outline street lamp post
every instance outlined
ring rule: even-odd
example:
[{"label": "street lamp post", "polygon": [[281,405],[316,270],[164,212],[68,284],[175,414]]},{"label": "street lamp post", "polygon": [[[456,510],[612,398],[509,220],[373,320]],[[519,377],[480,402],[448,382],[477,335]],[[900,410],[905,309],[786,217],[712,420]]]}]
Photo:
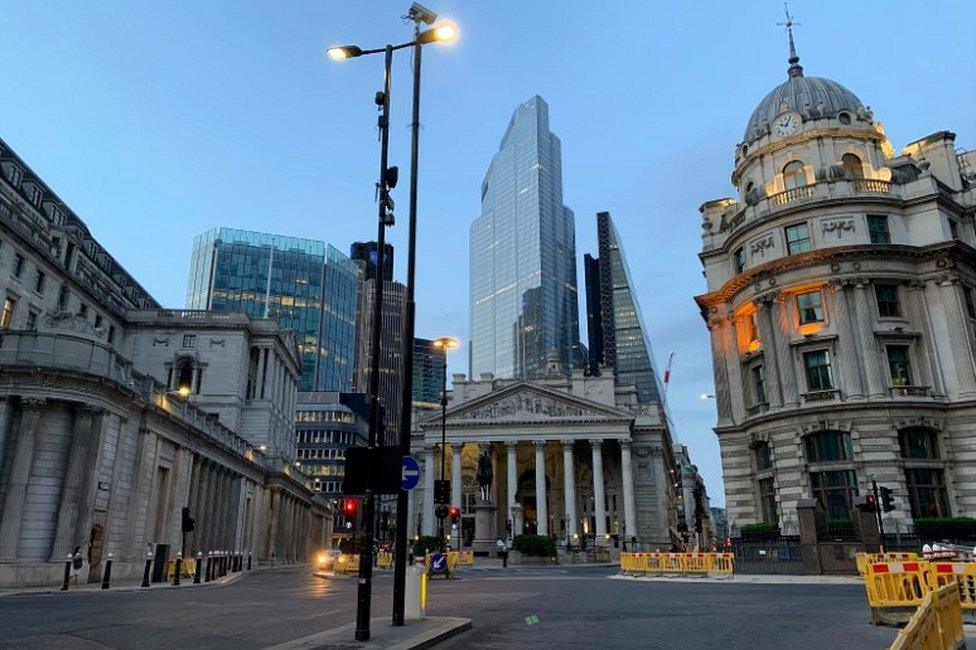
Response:
[{"label": "street lamp post", "polygon": [[[385,56],[383,92],[377,94],[376,102],[380,109],[381,157],[379,189],[379,210],[374,304],[369,391],[371,410],[368,446],[370,450],[377,446],[377,435],[380,427],[378,387],[382,313],[385,226],[393,224],[393,202],[388,192],[396,185],[397,169],[388,167],[388,151],[392,55],[394,51],[410,47],[415,47],[414,122],[416,126],[419,112],[419,52],[422,45],[435,42],[446,42],[456,39],[457,28],[448,22],[422,32],[417,29],[413,41],[396,45],[387,44],[384,48],[364,49],[354,45],[329,47],[327,52],[331,59],[338,61],[383,52]],[[366,489],[363,513],[365,545],[360,557],[356,628],[355,637],[357,641],[369,641],[370,635],[371,581],[373,554],[375,496],[371,488],[371,461],[366,468]],[[413,179],[411,185],[410,251],[408,288],[410,301],[409,324],[411,335],[409,340],[412,346],[413,314],[413,269],[416,199],[416,185]],[[403,585],[405,581],[405,565],[398,561],[397,581],[400,585],[399,608],[395,597],[394,624],[403,625]],[[405,434],[409,454],[409,410],[406,431],[401,433],[401,450]],[[416,177],[416,129],[415,125],[412,160]],[[399,545],[400,535],[398,531],[397,556],[405,556],[405,539],[403,546]],[[398,496],[398,524],[400,517],[401,501]],[[411,348],[406,358],[412,359]]]},{"label": "street lamp post", "polygon": [[[447,385],[447,359],[449,351],[458,348],[460,344],[457,339],[449,337],[443,337],[433,341],[432,345],[443,350],[444,354],[444,367],[442,375],[442,382],[441,405],[442,414],[441,421],[441,453],[440,478],[443,482],[446,472],[446,421],[447,399],[446,389]],[[439,526],[439,540],[441,551],[445,551],[445,538],[444,517],[438,516]]]}]

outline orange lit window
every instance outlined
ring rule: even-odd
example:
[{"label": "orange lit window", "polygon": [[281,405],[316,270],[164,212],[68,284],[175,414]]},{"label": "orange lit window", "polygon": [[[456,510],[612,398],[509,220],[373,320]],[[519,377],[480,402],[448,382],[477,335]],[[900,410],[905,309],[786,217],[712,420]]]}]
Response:
[{"label": "orange lit window", "polygon": [[821,291],[806,292],[797,294],[796,298],[799,315],[799,322],[801,325],[815,322],[820,322],[824,320]]}]

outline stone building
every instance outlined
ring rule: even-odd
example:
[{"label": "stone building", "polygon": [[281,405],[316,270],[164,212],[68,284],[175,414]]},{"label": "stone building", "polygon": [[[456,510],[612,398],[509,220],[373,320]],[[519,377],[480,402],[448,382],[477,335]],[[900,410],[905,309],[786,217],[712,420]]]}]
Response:
[{"label": "stone building", "polygon": [[[252,553],[257,561],[304,562],[313,548],[330,539],[331,514],[306,486],[306,479],[294,466],[294,408],[300,364],[294,336],[269,320],[233,314],[163,309],[91,235],[85,225],[4,142],[0,140],[0,299],[4,300],[0,333],[0,582],[5,586],[57,584],[66,555],[79,546],[86,561],[82,580],[98,581],[108,553],[112,553],[115,580],[140,577],[148,547],[159,566],[180,551],[232,550]],[[195,519],[195,531],[182,535],[182,508]]]},{"label": "stone building", "polygon": [[[676,468],[670,433],[657,406],[639,403],[635,386],[615,386],[612,372],[587,377],[580,368],[570,377],[563,376],[561,358],[555,351],[549,355],[549,378],[536,380],[496,379],[488,373],[475,381],[455,374],[446,421],[446,476],[452,483],[452,503],[462,506],[461,534],[467,547],[479,533],[475,528],[475,511],[480,503],[476,478],[478,458],[483,450],[491,454],[494,478],[490,501],[497,507],[492,533],[503,538],[509,526],[513,534],[529,533],[548,534],[564,544],[587,537],[589,547],[635,538],[647,548],[666,546],[677,540],[677,496],[674,475]],[[433,536],[437,528],[432,497],[434,480],[440,476],[441,416],[434,414],[419,421],[413,436],[413,452],[423,459],[422,486],[411,493],[411,530]]]},{"label": "stone building", "polygon": [[896,519],[976,515],[976,364],[974,358],[976,255],[973,217],[976,203],[973,153],[957,153],[952,132],[937,131],[895,152],[874,112],[849,90],[833,80],[804,75],[790,33],[788,78],[764,97],[747,122],[743,140],[736,146],[731,180],[739,195],[706,202],[702,207],[703,266],[708,290],[695,298],[710,331],[727,510],[730,525],[765,522],[783,525],[794,518],[797,500],[816,497],[830,518],[849,518],[853,496],[869,492],[872,479],[895,490]]}]

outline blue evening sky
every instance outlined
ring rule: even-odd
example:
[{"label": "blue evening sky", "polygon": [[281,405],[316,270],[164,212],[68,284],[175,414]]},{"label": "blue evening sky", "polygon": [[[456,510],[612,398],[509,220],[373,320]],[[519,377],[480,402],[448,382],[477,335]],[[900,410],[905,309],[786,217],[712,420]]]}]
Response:
[{"label": "blue evening sky", "polygon": [[[114,256],[166,306],[183,306],[192,237],[218,224],[326,240],[346,252],[351,241],[375,238],[373,185],[379,163],[373,97],[381,82],[381,56],[335,63],[322,54],[326,45],[344,42],[370,46],[408,39],[411,31],[400,19],[410,1],[164,2],[0,0],[0,59],[3,63],[0,134],[79,215]],[[689,444],[715,504],[724,503],[713,403],[698,397],[713,390],[707,332],[691,297],[704,288],[699,262],[701,202],[729,195],[732,154],[751,111],[768,90],[786,79],[786,44],[779,1],[687,3],[478,0],[428,0],[429,7],[461,25],[461,39],[454,46],[425,49],[422,113],[418,295],[418,336],[468,335],[468,225],[480,213],[479,184],[515,106],[537,93],[550,103],[552,130],[562,139],[564,200],[576,213],[577,255],[595,251],[595,212],[609,209],[618,225],[661,370],[670,350],[677,351],[669,399],[680,440]],[[895,149],[939,129],[955,130],[959,147],[976,147],[976,9],[970,0],[928,2],[814,2],[794,1],[797,48],[807,74],[831,77],[852,89],[885,125]],[[390,160],[405,170],[396,197],[400,222],[389,234],[397,248],[397,275],[404,276],[409,152],[410,58],[402,51],[396,59]],[[451,358],[452,371],[466,372],[467,344]],[[583,276],[581,260],[577,272],[583,306]]]}]

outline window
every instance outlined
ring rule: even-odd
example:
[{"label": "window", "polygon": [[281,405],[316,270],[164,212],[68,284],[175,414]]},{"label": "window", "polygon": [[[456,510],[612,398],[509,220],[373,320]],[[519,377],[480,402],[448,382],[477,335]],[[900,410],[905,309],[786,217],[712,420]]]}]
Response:
[{"label": "window", "polygon": [[887,345],[886,349],[890,375],[893,386],[912,386],[911,370],[909,356],[909,349],[907,345]]},{"label": "window", "polygon": [[912,428],[899,431],[899,439],[902,457],[908,459],[939,459],[939,449],[937,439],[937,434],[933,431],[927,429],[915,428]]},{"label": "window", "polygon": [[976,319],[976,304],[973,297],[974,289],[971,287],[964,285],[962,287],[967,313],[970,319]]},{"label": "window", "polygon": [[58,304],[59,309],[63,311],[67,309],[70,293],[67,287],[67,283],[63,283],[59,289]]},{"label": "window", "polygon": [[913,518],[936,517],[950,517],[951,513],[942,469],[920,468],[906,468],[905,473],[911,510]]},{"label": "window", "polygon": [[34,288],[35,292],[43,295],[44,290],[46,281],[46,275],[42,271],[38,269],[36,273]]},{"label": "window", "polygon": [[848,125],[851,123],[851,117],[849,113],[845,112],[838,113],[838,119],[841,124]]},{"label": "window", "polygon": [[958,232],[958,228],[957,224],[955,220],[950,218],[949,220],[949,224],[951,239],[956,240],[954,239],[959,239]]},{"label": "window", "polygon": [[783,169],[784,184],[787,190],[807,185],[807,178],[803,163],[799,161],[795,160],[786,164]]},{"label": "window", "polygon": [[839,471],[814,472],[810,474],[813,494],[825,510],[828,518],[835,519],[845,519],[851,517],[851,508],[853,497],[857,496],[857,492],[855,472],[851,470],[842,470]]},{"label": "window", "polygon": [[41,203],[42,197],[42,193],[39,187],[35,185],[27,185],[27,195],[29,200],[35,207],[39,207]]},{"label": "window", "polygon": [[842,165],[845,171],[854,179],[859,179],[863,178],[863,170],[861,160],[859,157],[854,154],[849,153],[842,155]]},{"label": "window", "polygon": [[808,251],[812,249],[808,225],[804,223],[786,227],[785,231],[787,243],[788,254],[792,255]]},{"label": "window", "polygon": [[760,497],[761,513],[763,523],[778,523],[778,516],[775,498],[774,478],[770,477],[758,480]]},{"label": "window", "polygon": [[746,262],[744,249],[745,248],[741,247],[736,249],[733,255],[734,264],[736,273],[742,273],[746,266]]},{"label": "window", "polygon": [[757,471],[761,471],[771,469],[772,467],[771,451],[768,442],[762,441],[755,444],[755,451]]},{"label": "window", "polygon": [[27,320],[26,325],[26,329],[30,331],[36,331],[37,327],[37,323],[38,313],[32,310],[28,312]]},{"label": "window", "polygon": [[759,339],[758,333],[757,312],[752,312],[749,316],[744,319],[744,324],[746,331],[747,341],[751,343]]},{"label": "window", "polygon": [[95,328],[99,328],[102,326],[103,320],[101,316],[97,314],[96,314],[95,318],[94,325]]},{"label": "window", "polygon": [[888,217],[885,215],[867,215],[868,229],[871,244],[890,244],[890,235],[888,223]]},{"label": "window", "polygon": [[755,403],[759,404],[767,402],[765,391],[764,367],[761,363],[752,367],[751,372],[755,398]]},{"label": "window", "polygon": [[799,324],[804,324],[823,321],[824,319],[822,303],[822,295],[820,291],[814,291],[801,293],[796,296],[799,315]]},{"label": "window", "polygon": [[88,308],[86,304],[82,303],[79,304],[78,314],[83,316],[87,316],[88,312]]},{"label": "window", "polygon": [[23,255],[19,253],[15,253],[13,263],[12,272],[15,278],[20,278],[23,270],[25,259]]},{"label": "window", "polygon": [[196,335],[184,335],[182,345],[183,348],[196,348]]},{"label": "window", "polygon": [[4,303],[2,312],[0,312],[0,329],[9,329],[11,324],[16,303],[16,300],[10,297],[6,297]]},{"label": "window", "polygon": [[879,315],[882,317],[900,317],[900,306],[897,285],[887,284],[876,284],[875,289]]},{"label": "window", "polygon": [[805,441],[807,459],[809,463],[843,461],[852,459],[852,451],[850,437],[848,433],[836,431],[824,431],[806,436]]},{"label": "window", "polygon": [[9,165],[7,172],[7,179],[14,187],[18,187],[22,178],[22,174],[19,169],[12,165]]}]

